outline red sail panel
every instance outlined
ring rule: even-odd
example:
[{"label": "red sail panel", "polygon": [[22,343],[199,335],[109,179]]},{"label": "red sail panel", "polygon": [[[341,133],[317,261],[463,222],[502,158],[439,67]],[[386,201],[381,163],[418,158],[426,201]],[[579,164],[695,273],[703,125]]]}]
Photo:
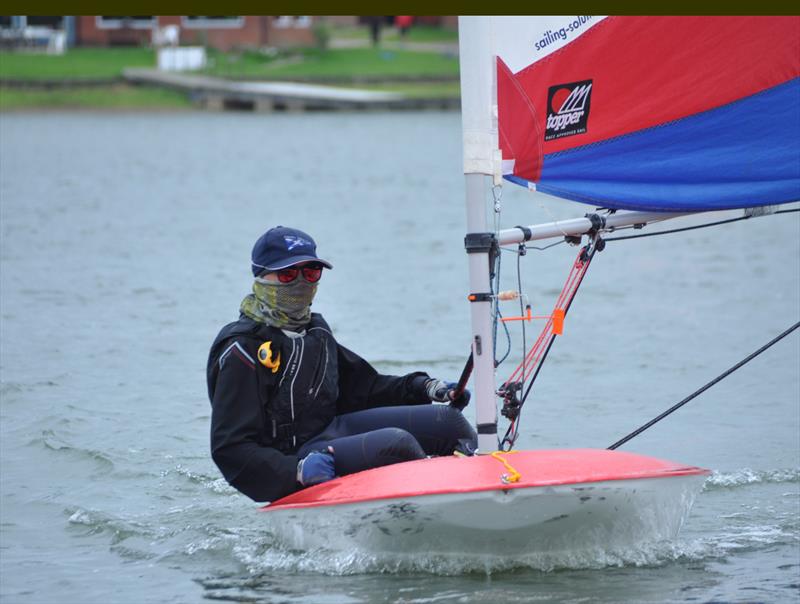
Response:
[{"label": "red sail panel", "polygon": [[[800,17],[609,17],[570,43],[512,76],[501,64],[498,69],[498,106],[503,158],[516,160],[515,175],[533,181],[539,180],[543,156],[620,136],[713,109],[785,82],[800,75]],[[591,106],[585,132],[544,141],[548,112],[548,97],[553,87],[577,82],[591,82]],[[565,101],[554,96],[551,105]]]}]

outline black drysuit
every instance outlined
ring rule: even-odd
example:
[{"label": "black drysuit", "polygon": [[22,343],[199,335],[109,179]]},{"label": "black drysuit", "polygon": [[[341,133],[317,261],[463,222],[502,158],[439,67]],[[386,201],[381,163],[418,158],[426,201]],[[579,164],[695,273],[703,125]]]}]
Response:
[{"label": "black drysuit", "polygon": [[[431,454],[449,454],[460,444],[474,448],[474,431],[460,412],[443,405],[432,405],[424,389],[428,374],[420,372],[399,376],[381,375],[365,360],[337,343],[321,315],[313,314],[304,336],[293,338],[278,329],[261,324],[244,317],[222,329],[211,348],[207,369],[208,392],[212,404],[211,437],[212,456],[228,483],[256,501],[273,501],[301,488],[296,479],[298,459],[331,443],[335,446],[336,472],[341,474]],[[273,370],[259,361],[259,347],[270,341],[269,361],[278,366]],[[370,437],[356,443],[349,439],[335,439],[368,432]],[[382,456],[382,459],[352,459],[357,448],[360,456]],[[384,449],[375,448],[379,441],[383,442]],[[391,407],[383,412],[374,408]]]}]

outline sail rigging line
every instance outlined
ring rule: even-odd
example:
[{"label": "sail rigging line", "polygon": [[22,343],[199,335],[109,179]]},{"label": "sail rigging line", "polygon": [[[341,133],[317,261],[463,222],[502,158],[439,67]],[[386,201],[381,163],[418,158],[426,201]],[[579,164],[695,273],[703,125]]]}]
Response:
[{"label": "sail rigging line", "polygon": [[[521,260],[526,252],[524,243],[520,243],[518,249],[516,266],[517,270],[517,290],[519,294],[520,317],[526,315],[525,311],[522,293],[521,270]],[[526,320],[520,321],[522,333],[522,357],[523,355],[522,367],[523,383],[526,372],[526,361],[527,341]],[[527,308],[531,308],[529,304]]]},{"label": "sail rigging line", "polygon": [[539,247],[531,245],[526,245],[526,249],[530,249],[540,251],[544,251],[548,249],[567,242],[566,238],[560,240],[550,244],[543,247]]},{"label": "sail rigging line", "polygon": [[[555,242],[542,247],[535,246],[531,245],[525,245],[525,249],[528,250],[544,251],[561,244],[568,243],[567,238],[563,238]],[[499,247],[499,249],[505,252],[517,254],[518,252],[518,248]]]},{"label": "sail rigging line", "polygon": [[[589,244],[581,249],[574,263],[556,302],[554,308],[568,309],[581,283],[595,252],[599,250],[599,246]],[[525,382],[532,371],[525,372],[523,368],[532,362],[536,362],[537,354],[549,332],[553,327],[553,322],[551,317],[547,322],[541,334],[523,361],[511,375],[505,384],[507,384],[520,377]]]},{"label": "sail rigging line", "polygon": [[[536,341],[529,352],[523,356],[523,360],[498,391],[505,400],[503,414],[511,420],[505,434],[499,444],[500,450],[511,450],[517,438],[519,424],[522,408],[556,338],[553,316],[550,316]],[[598,233],[594,233],[590,242],[580,250],[555,305],[554,309],[563,309],[566,316],[595,253],[604,247]],[[517,392],[521,392],[527,382],[527,387],[521,399],[517,398]]]},{"label": "sail rigging line", "polygon": [[[511,336],[507,326],[503,320],[503,316],[498,306],[498,308],[494,317],[495,329],[495,348],[494,367],[497,368],[507,359],[511,351]],[[502,358],[498,359],[496,351],[496,324],[498,321],[502,324],[506,337],[506,350]]]},{"label": "sail rigging line", "polygon": [[[521,418],[521,404],[513,410],[513,417],[505,435],[498,445],[501,450],[507,441],[509,445],[507,451],[511,450],[517,438],[518,430]],[[523,302],[521,272],[521,257],[526,254],[526,247],[524,243],[520,243],[516,251],[517,261],[517,291],[519,295],[520,309],[520,315],[521,317],[526,315]],[[527,357],[527,341],[525,321],[521,321],[522,337],[523,375],[526,373],[524,365]],[[508,329],[504,321],[502,322],[508,335]],[[510,333],[509,335],[509,351],[510,349]],[[528,304],[528,312],[530,309],[530,304]]]},{"label": "sail rigging line", "polygon": [[[496,252],[490,260],[493,264],[490,273],[490,285],[492,297],[492,325],[493,347],[493,361],[495,369],[504,362],[511,352],[511,335],[505,322],[500,321],[502,317],[497,296],[500,291],[501,254],[502,248],[496,244]],[[493,217],[495,241],[499,240],[500,224],[502,209],[502,199],[503,189],[501,185],[494,185],[491,189],[494,213]],[[497,332],[498,322],[502,323],[506,338],[507,347],[503,357],[498,360],[497,355]]]},{"label": "sail rigging line", "polygon": [[[603,239],[607,242],[612,241],[618,241],[669,234],[699,229],[731,223],[749,219],[757,216],[748,215],[738,217],[714,222],[662,231],[617,237],[611,237]],[[771,214],[780,214],[798,212],[800,208],[775,211]]]},{"label": "sail rigging line", "polygon": [[[493,296],[493,351],[494,367],[497,368],[509,355],[511,351],[511,337],[507,326],[505,322],[501,321],[502,317],[497,296],[500,290],[500,282],[501,254],[498,252],[495,259],[495,270],[494,275],[495,279],[492,292]],[[507,345],[506,350],[502,358],[498,361],[497,354],[497,332],[498,322],[502,323],[506,337],[506,341]],[[498,246],[498,250],[503,249]]]},{"label": "sail rigging line", "polygon": [[631,433],[616,442],[607,448],[609,450],[614,450],[629,441],[678,409],[722,380],[762,353],[795,330],[800,326],[800,320],[775,338],[709,382],[669,409]]},{"label": "sail rigging line", "polygon": [[[493,319],[495,363],[495,368],[499,367],[507,358],[511,351],[511,336],[508,327],[503,319],[503,315],[495,299],[495,313]],[[502,324],[506,338],[506,350],[502,358],[497,359],[497,325],[499,321]],[[532,250],[543,251],[568,242],[565,238],[545,246],[541,247],[530,245],[524,245],[524,250]],[[500,257],[499,254],[497,259],[496,278],[494,291],[499,292],[500,272]],[[520,244],[518,248],[513,249],[505,247],[499,247],[498,250],[516,254],[519,260],[519,252],[523,244]],[[521,282],[518,264],[518,287],[517,291],[521,292]],[[526,347],[524,340],[523,342],[523,354]]]},{"label": "sail rigging line", "polygon": [[[601,249],[596,245],[592,245],[590,250],[584,250],[586,253],[585,263],[580,273],[576,284],[564,307],[564,313],[565,317],[569,309],[581,284],[595,253]],[[552,333],[549,342],[535,371],[529,383],[526,391],[520,403],[524,404],[547,356],[555,340],[556,334]],[[557,303],[556,308],[560,308]]]}]

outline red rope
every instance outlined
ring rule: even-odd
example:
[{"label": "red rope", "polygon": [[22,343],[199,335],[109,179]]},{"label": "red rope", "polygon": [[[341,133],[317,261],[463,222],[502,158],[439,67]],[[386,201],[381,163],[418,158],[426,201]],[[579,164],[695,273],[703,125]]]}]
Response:
[{"label": "red rope", "polygon": [[[516,381],[524,382],[533,374],[540,362],[553,333],[553,321],[552,316],[547,320],[542,331],[523,360],[506,381],[504,386]],[[555,305],[554,309],[561,309],[565,311],[571,303],[589,265],[591,258],[583,259],[587,248],[582,248],[572,267]]]}]

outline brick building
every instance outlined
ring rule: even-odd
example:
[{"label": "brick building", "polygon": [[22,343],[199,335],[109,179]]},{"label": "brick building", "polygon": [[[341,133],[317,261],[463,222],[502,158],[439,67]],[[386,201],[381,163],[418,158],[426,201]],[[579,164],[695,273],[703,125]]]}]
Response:
[{"label": "brick building", "polygon": [[147,45],[152,42],[154,32],[169,26],[177,27],[179,43],[207,45],[224,51],[236,47],[243,48],[305,46],[314,45],[314,33],[312,27],[316,17],[303,16],[86,16],[76,16],[74,23],[74,46],[116,46]]},{"label": "brick building", "polygon": [[[9,47],[27,36],[34,41],[41,39],[46,42],[47,38],[57,32],[63,32],[67,46],[147,46],[171,36],[174,44],[210,46],[224,51],[236,48],[311,46],[315,43],[314,25],[321,21],[333,26],[350,26],[363,25],[371,18],[355,16],[52,16],[0,16],[0,42]],[[418,16],[413,18],[416,24],[457,29],[457,16]],[[388,16],[379,18],[388,26],[392,25],[394,17]],[[168,31],[168,37],[159,34]]]}]

